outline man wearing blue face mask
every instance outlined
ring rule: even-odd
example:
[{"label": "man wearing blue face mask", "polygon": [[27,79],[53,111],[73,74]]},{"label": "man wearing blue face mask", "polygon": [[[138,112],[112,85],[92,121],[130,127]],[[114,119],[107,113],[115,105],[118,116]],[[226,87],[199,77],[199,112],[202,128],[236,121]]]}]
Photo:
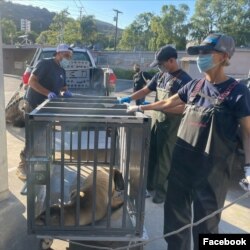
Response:
[{"label": "man wearing blue face mask", "polygon": [[[175,142],[177,132],[181,117],[181,115],[170,114],[159,111],[154,111],[152,114],[152,121],[149,158],[148,170],[147,187],[148,190],[155,190],[154,196],[152,200],[155,203],[162,203],[164,202],[167,186],[166,178],[169,172],[172,152]],[[179,68],[177,61],[177,53],[176,49],[170,46],[164,46],[156,52],[154,61],[149,65],[152,67],[158,67],[159,72],[155,74],[149,83],[143,88],[137,91],[130,96],[121,98],[121,102],[129,102],[132,100],[137,100],[143,98],[154,90],[156,93],[155,101],[165,100],[176,93],[182,87],[192,79],[186,72]]]},{"label": "man wearing blue face mask", "polygon": [[34,108],[42,103],[45,99],[49,98],[50,99],[54,98],[58,96],[62,93],[67,96],[71,96],[71,92],[67,91],[65,69],[69,64],[72,56],[73,50],[67,44],[61,44],[57,46],[55,55],[53,58],[43,59],[39,61],[33,70],[31,76],[29,80],[29,87],[27,91],[26,98],[30,105]]},{"label": "man wearing blue face mask", "polygon": [[[224,204],[234,163],[234,156],[237,145],[237,132],[240,124],[245,155],[245,169],[244,189],[250,191],[250,93],[245,84],[239,83],[231,77],[225,74],[224,68],[229,65],[229,61],[235,51],[235,44],[233,38],[225,34],[215,33],[209,35],[200,45],[189,47],[187,51],[189,55],[197,55],[197,65],[200,71],[206,76],[202,79],[192,81],[179,90],[178,93],[166,100],[139,107],[130,107],[131,110],[160,110],[166,112],[181,112],[181,106],[184,111],[182,120],[178,131],[176,143],[173,152],[170,172],[168,178],[168,187],[164,209],[164,235],[177,230],[191,223],[193,214],[194,223],[222,208]],[[191,228],[191,227],[166,238],[168,245],[168,250],[191,250],[191,236],[193,236],[194,250],[199,250],[199,234],[217,234],[221,214],[219,213]],[[191,208],[193,203],[193,213]]]},{"label": "man wearing blue face mask", "polygon": [[[55,55],[53,58],[43,59],[39,61],[33,70],[28,83],[28,88],[25,97],[24,112],[26,113],[30,112],[48,98],[48,99],[52,99],[58,96],[70,97],[73,94],[67,89],[66,82],[66,76],[65,69],[69,64],[72,56],[73,50],[67,44],[61,44],[57,46]],[[25,154],[25,148],[21,151],[20,156],[21,160],[17,169],[16,175],[21,179],[25,181],[26,177]]]}]

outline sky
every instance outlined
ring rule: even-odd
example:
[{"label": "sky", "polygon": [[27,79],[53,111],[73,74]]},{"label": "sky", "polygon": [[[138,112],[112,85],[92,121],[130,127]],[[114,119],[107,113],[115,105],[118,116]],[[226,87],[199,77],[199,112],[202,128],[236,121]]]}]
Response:
[{"label": "sky", "polygon": [[59,12],[67,7],[70,14],[70,16],[76,19],[80,16],[80,11],[84,15],[93,15],[96,19],[110,23],[115,25],[114,17],[116,16],[116,10],[123,12],[118,14],[118,27],[124,29],[134,21],[139,14],[146,12],[151,12],[156,15],[160,15],[162,6],[171,4],[177,6],[184,3],[188,5],[190,9],[190,15],[194,14],[193,13],[195,4],[195,0],[174,0],[170,1],[166,0],[66,0],[6,0],[14,3],[18,3],[24,5],[30,5],[38,7],[47,9],[54,12]]}]

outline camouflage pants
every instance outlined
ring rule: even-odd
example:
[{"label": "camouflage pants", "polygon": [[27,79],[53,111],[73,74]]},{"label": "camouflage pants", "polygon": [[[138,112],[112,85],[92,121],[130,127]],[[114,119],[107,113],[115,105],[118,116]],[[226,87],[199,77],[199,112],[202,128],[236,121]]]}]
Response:
[{"label": "camouflage pants", "polygon": [[[26,168],[26,146],[24,146],[24,148],[20,153],[20,160],[18,168]],[[28,101],[25,100],[23,104],[22,110],[23,112],[23,116],[25,120],[25,117],[26,113],[30,113],[34,108],[30,105]]]}]

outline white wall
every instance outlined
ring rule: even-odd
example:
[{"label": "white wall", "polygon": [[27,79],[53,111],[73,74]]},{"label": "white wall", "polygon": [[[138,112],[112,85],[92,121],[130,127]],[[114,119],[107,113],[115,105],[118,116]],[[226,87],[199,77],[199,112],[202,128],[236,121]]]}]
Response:
[{"label": "white wall", "polygon": [[[100,52],[93,52],[94,57],[96,57],[99,66],[105,66],[109,65],[109,67],[113,68],[117,68],[132,69],[134,63],[139,63],[144,71],[150,69],[149,64],[154,60],[155,52],[140,51],[132,52],[111,51],[111,52],[102,51]],[[226,68],[227,74],[231,75],[237,78],[242,78],[246,77],[249,71],[250,67],[250,49],[237,48],[231,60],[231,65]],[[192,56],[187,55],[186,51],[178,51],[178,58],[182,66],[183,64],[182,60],[188,61],[189,57],[192,63],[188,67],[185,63],[185,69],[188,68],[188,72],[195,77],[200,75],[196,66],[195,57],[190,57]]]}]

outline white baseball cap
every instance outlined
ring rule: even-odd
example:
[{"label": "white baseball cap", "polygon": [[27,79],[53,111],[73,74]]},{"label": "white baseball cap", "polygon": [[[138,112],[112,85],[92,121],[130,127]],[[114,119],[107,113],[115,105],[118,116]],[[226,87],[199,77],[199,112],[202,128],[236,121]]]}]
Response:
[{"label": "white baseball cap", "polygon": [[69,45],[65,44],[59,44],[57,47],[56,51],[57,53],[60,52],[72,52],[73,50]]}]

